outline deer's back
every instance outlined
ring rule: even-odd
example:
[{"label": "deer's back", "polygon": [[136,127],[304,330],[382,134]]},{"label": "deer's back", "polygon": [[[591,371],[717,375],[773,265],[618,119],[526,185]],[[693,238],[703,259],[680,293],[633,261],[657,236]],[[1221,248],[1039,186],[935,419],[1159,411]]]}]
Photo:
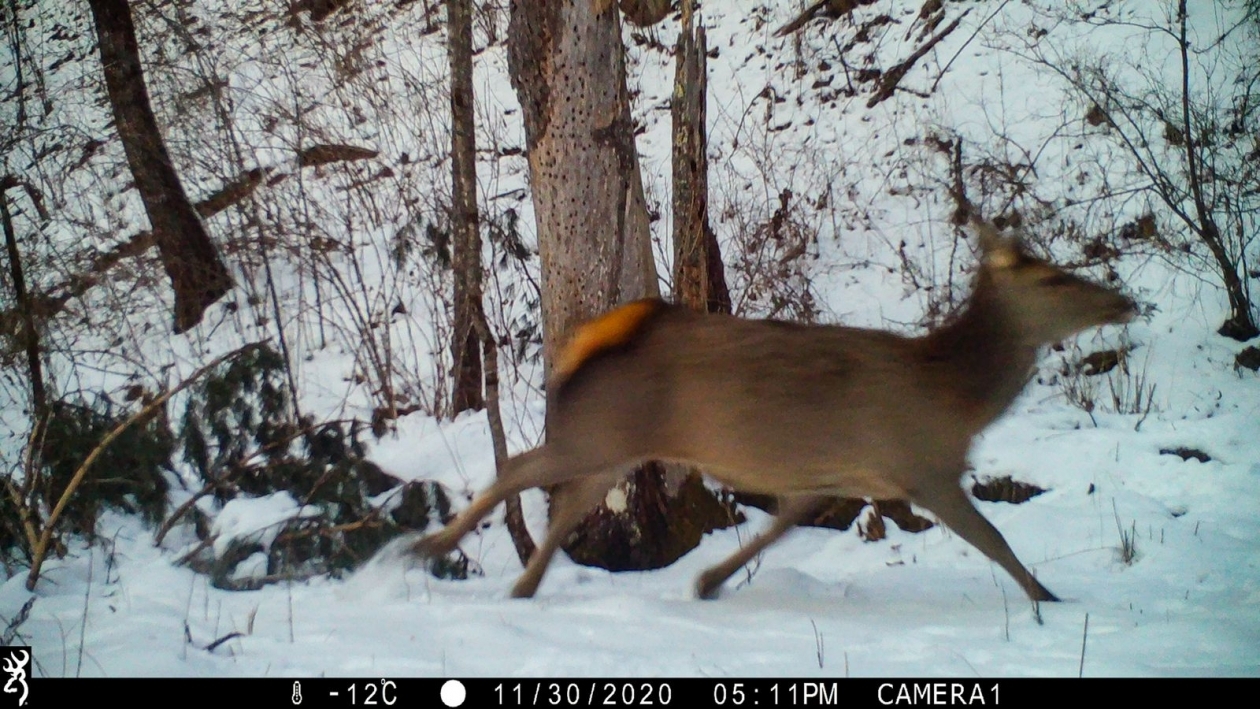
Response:
[{"label": "deer's back", "polygon": [[670,308],[649,321],[628,345],[586,362],[553,402],[549,441],[596,455],[638,460],[655,458],[691,462],[736,488],[767,493],[822,490],[843,494],[901,497],[914,483],[912,476],[944,455],[952,460],[964,455],[971,436],[950,416],[951,394],[940,376],[920,360],[914,340],[884,332],[832,326],[810,326],[694,313],[682,308]]}]

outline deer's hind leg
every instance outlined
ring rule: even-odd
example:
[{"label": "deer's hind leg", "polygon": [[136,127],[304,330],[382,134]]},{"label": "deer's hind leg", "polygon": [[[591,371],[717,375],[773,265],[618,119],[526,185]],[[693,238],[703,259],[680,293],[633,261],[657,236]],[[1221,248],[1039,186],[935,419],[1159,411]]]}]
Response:
[{"label": "deer's hind leg", "polygon": [[534,487],[545,487],[599,472],[597,465],[557,453],[553,446],[545,445],[513,457],[504,464],[502,472],[492,485],[481,493],[443,529],[420,539],[412,545],[411,552],[422,557],[440,556],[452,551],[463,537],[473,530],[480,521],[509,496]]},{"label": "deer's hind leg", "polygon": [[528,598],[534,595],[556,551],[585,517],[626,474],[627,470],[619,469],[610,473],[603,473],[573,481],[553,497],[553,514],[545,539],[536,549],[525,570],[512,589],[512,598]]},{"label": "deer's hind leg", "polygon": [[742,566],[781,537],[789,530],[815,513],[825,504],[827,498],[822,496],[808,495],[802,496],[780,497],[776,516],[771,526],[721,563],[703,572],[696,581],[697,597],[704,599],[715,598],[722,584]]}]

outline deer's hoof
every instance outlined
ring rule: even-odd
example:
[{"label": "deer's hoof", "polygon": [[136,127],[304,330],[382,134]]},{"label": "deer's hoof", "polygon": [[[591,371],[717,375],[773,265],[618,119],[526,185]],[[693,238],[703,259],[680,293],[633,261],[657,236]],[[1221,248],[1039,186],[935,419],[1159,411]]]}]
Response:
[{"label": "deer's hoof", "polygon": [[700,577],[696,585],[696,593],[698,598],[704,600],[713,600],[719,597],[723,579],[710,579],[706,573]]}]

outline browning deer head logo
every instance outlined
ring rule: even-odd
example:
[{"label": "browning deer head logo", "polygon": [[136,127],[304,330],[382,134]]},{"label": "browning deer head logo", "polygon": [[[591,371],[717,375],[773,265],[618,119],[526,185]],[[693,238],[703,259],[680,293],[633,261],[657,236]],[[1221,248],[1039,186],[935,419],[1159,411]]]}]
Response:
[{"label": "browning deer head logo", "polygon": [[10,675],[3,688],[5,694],[22,693],[16,706],[24,706],[28,696],[29,690],[26,680],[27,675],[26,668],[30,661],[30,654],[29,649],[9,649],[8,656],[3,659],[3,670]]}]

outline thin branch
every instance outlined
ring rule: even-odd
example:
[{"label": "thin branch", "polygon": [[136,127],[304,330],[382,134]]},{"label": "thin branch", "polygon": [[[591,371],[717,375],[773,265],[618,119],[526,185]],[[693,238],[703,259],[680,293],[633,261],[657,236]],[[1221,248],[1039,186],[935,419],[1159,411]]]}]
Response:
[{"label": "thin branch", "polygon": [[815,15],[830,0],[819,0],[798,14],[795,18],[784,25],[774,32],[774,37],[783,37],[794,32],[808,22],[813,19]]},{"label": "thin branch", "polygon": [[[501,413],[499,393],[498,354],[497,344],[490,331],[483,309],[478,307],[473,319],[473,326],[482,344],[484,363],[482,374],[484,381],[486,407],[496,466],[496,476],[500,475],[508,458],[506,439]],[[536,550],[536,545],[529,532],[524,520],[519,492],[506,498],[505,521],[519,559],[526,566]]]},{"label": "thin branch", "polygon": [[952,22],[922,45],[905,60],[884,73],[880,80],[880,85],[874,96],[867,102],[867,108],[871,108],[892,96],[900,82],[917,61],[930,51],[941,41],[956,29],[963,18],[970,14],[970,7]]},{"label": "thin branch", "polygon": [[999,14],[1011,0],[1003,0],[1003,2],[987,17],[978,24],[970,36],[960,45],[958,49],[942,68],[927,93],[930,94],[934,93],[939,83],[948,71],[954,62],[985,26]]}]

